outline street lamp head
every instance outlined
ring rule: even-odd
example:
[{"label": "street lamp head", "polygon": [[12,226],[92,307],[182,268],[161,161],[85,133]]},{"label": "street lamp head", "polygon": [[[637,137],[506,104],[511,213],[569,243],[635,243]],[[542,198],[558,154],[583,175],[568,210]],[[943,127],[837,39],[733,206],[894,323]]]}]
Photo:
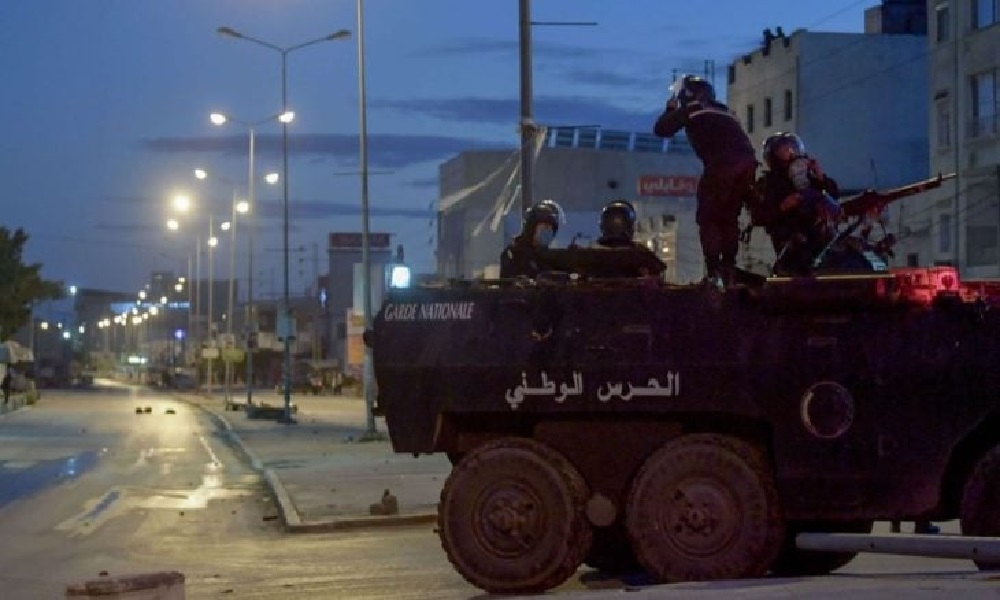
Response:
[{"label": "street lamp head", "polygon": [[235,209],[237,213],[244,214],[248,213],[250,209],[250,205],[248,201],[244,200],[241,200],[236,203]]},{"label": "street lamp head", "polygon": [[231,37],[238,38],[244,37],[242,34],[227,26],[221,26],[216,29],[218,34]]},{"label": "street lamp head", "polygon": [[229,221],[225,221],[220,224],[220,229],[223,231],[228,231],[231,227],[231,222]]},{"label": "street lamp head", "polygon": [[179,228],[179,222],[175,219],[172,218],[167,220],[166,225],[168,230],[173,231],[177,231]]},{"label": "street lamp head", "polygon": [[295,117],[294,111],[288,110],[282,113],[278,116],[278,120],[283,123],[289,123],[293,121]]},{"label": "street lamp head", "polygon": [[349,39],[351,36],[351,31],[346,29],[341,29],[327,36],[325,39],[333,41],[334,40]]},{"label": "street lamp head", "polygon": [[174,208],[182,212],[187,212],[189,209],[190,211],[191,203],[190,197],[189,196],[182,194],[175,195],[173,199]]},{"label": "street lamp head", "polygon": [[218,243],[218,238],[214,236],[211,236],[207,241],[209,246],[212,248],[216,247]]},{"label": "street lamp head", "polygon": [[265,175],[265,182],[271,185],[275,184],[280,180],[280,176],[277,172],[272,172]]},{"label": "street lamp head", "polygon": [[194,174],[197,179],[202,180],[206,179],[209,176],[206,170],[199,168],[194,168]]},{"label": "street lamp head", "polygon": [[228,116],[222,113],[214,112],[210,114],[210,120],[214,125],[220,126],[224,124],[228,121]]}]

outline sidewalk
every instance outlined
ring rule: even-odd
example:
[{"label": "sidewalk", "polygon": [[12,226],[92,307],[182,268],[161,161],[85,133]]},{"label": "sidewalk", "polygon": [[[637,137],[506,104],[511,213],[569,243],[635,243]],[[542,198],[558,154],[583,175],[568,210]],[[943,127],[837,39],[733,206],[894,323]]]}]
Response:
[{"label": "sidewalk", "polygon": [[[423,455],[416,458],[409,454],[394,454],[387,437],[384,422],[376,419],[380,441],[360,441],[366,432],[366,414],[363,398],[348,396],[318,396],[292,395],[292,401],[299,409],[293,414],[294,424],[287,424],[271,419],[249,419],[244,410],[226,411],[224,398],[221,393],[209,397],[193,394],[176,394],[179,398],[204,410],[220,423],[234,443],[247,457],[252,466],[261,473],[273,493],[287,530],[291,532],[314,532],[353,528],[434,522],[441,489],[452,466],[444,455]],[[397,499],[399,514],[373,515],[370,510],[373,504],[384,506],[381,501],[386,490]],[[270,390],[255,391],[254,402],[283,407],[283,397]],[[244,403],[245,395],[237,390],[233,402]]]}]

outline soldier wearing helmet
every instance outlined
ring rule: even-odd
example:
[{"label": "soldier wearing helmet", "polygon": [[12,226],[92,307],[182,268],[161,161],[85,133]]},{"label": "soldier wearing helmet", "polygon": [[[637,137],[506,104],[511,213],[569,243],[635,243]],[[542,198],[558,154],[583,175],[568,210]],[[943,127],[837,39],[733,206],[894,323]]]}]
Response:
[{"label": "soldier wearing helmet", "polygon": [[544,200],[528,209],[524,215],[521,231],[502,252],[500,262],[500,278],[513,278],[521,276],[534,277],[545,268],[539,256],[538,249],[548,248],[558,230],[562,212],[557,203],[551,200]]},{"label": "soldier wearing helmet", "polygon": [[683,128],[695,153],[703,163],[703,172],[698,184],[696,216],[708,279],[729,283],[735,275],[735,259],[739,244],[739,215],[743,204],[749,199],[756,174],[757,162],[753,145],[737,119],[725,105],[716,101],[713,85],[701,77],[686,75],[670,86],[673,94],[654,126],[654,133],[661,137],[671,137]]},{"label": "soldier wearing helmet", "polygon": [[625,200],[615,200],[606,205],[601,211],[600,220],[600,227],[601,237],[596,241],[598,245],[611,248],[622,247],[631,247],[635,245],[633,238],[635,230],[636,212],[632,204]]},{"label": "soldier wearing helmet", "polygon": [[764,226],[771,239],[777,258],[774,271],[795,274],[808,272],[814,258],[832,238],[839,212],[839,205],[835,199],[840,195],[837,183],[825,173],[817,160],[807,155],[804,143],[798,135],[788,132],[780,132],[767,137],[763,147],[763,158],[767,168],[760,183],[761,200],[757,214],[753,215],[754,224]]},{"label": "soldier wearing helmet", "polygon": [[653,252],[644,245],[633,240],[636,226],[636,210],[631,203],[623,199],[617,199],[604,206],[600,216],[600,236],[596,242],[599,248],[618,250],[627,250],[631,252],[627,260],[622,257],[616,261],[605,261],[607,270],[599,275],[619,277],[642,277],[657,276],[664,271],[665,266]]}]

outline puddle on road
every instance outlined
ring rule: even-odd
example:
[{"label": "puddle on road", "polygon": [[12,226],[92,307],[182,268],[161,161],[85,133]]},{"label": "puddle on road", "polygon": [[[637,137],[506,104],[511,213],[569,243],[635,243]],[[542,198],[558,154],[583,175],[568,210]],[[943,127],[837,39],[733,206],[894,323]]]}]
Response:
[{"label": "puddle on road", "polygon": [[27,497],[40,491],[46,487],[78,477],[95,466],[102,455],[106,454],[106,449],[98,451],[87,451],[65,458],[46,460],[3,463],[4,470],[0,470],[0,507],[19,499]]},{"label": "puddle on road", "polygon": [[[55,526],[56,530],[68,532],[70,536],[88,535],[110,520],[134,510],[151,509],[184,510],[205,509],[210,501],[253,495],[253,490],[240,487],[227,488],[225,484],[240,486],[246,485],[246,476],[228,477],[224,474],[224,465],[203,437],[199,436],[202,445],[212,461],[205,463],[200,485],[193,489],[154,489],[136,486],[115,486],[103,494],[85,502],[83,510]],[[184,448],[157,448],[143,450],[134,468],[142,466],[153,466],[151,458],[160,457],[168,459],[159,465],[160,474],[172,470],[171,458],[184,452]]]}]

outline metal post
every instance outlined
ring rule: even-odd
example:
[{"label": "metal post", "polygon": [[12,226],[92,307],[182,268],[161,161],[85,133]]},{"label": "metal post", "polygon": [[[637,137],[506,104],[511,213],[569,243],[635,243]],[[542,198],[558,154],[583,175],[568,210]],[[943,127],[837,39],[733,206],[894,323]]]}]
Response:
[{"label": "metal post", "polygon": [[[361,188],[362,236],[362,274],[364,325],[366,332],[372,328],[371,270],[370,247],[368,181],[368,161],[366,115],[366,95],[364,55],[363,0],[357,0],[357,41],[359,100],[359,135]],[[366,411],[366,435],[373,437],[377,434],[374,413],[374,383],[371,348],[365,345],[364,351],[362,384]]]},{"label": "metal post", "polygon": [[249,159],[248,198],[249,208],[247,213],[248,227],[248,255],[247,324],[246,365],[247,406],[252,406],[253,374],[253,361],[254,347],[249,343],[250,335],[256,332],[255,311],[253,296],[253,237],[255,204],[254,185],[254,168],[255,134],[254,127],[249,128]]},{"label": "metal post", "polygon": [[[295,334],[291,326],[291,317],[289,275],[289,202],[288,153],[288,140],[287,123],[282,120],[282,158],[283,170],[282,174],[283,194],[283,301],[281,309],[284,316],[286,327],[283,343],[283,387],[284,409],[283,422],[292,423],[290,407],[291,383],[291,336]],[[281,50],[281,78],[282,112],[287,112],[287,99],[286,74],[287,50]]]},{"label": "metal post", "polygon": [[532,109],[532,80],[530,0],[519,0],[519,37],[520,59],[520,108],[521,112],[520,127],[521,146],[520,151],[520,165],[521,213],[524,214],[532,204],[532,175],[533,143],[535,132]]},{"label": "metal post", "polygon": [[195,266],[194,295],[195,338],[194,343],[194,359],[196,388],[198,384],[198,375],[201,358],[202,331],[200,309],[200,297],[202,292],[200,279],[201,275],[201,237],[199,233],[196,237]]},{"label": "metal post", "polygon": [[[233,328],[232,328],[234,304],[235,257],[236,231],[236,210],[237,194],[234,187],[231,205],[231,211],[230,230],[231,236],[229,270],[228,300],[226,324],[227,343],[232,334]],[[225,380],[225,401],[227,408],[232,402],[231,386],[233,373],[231,362],[228,358],[224,360],[225,372],[224,376]]]},{"label": "metal post", "polygon": [[[214,248],[211,243],[214,236],[214,221],[211,215],[209,217],[209,232],[207,256],[208,262],[208,288],[207,311],[207,332],[210,347],[215,348],[213,333],[214,329],[213,317],[214,307],[213,299],[214,277]],[[207,395],[211,398],[213,391],[213,376],[214,358],[209,358],[207,366]]]}]

